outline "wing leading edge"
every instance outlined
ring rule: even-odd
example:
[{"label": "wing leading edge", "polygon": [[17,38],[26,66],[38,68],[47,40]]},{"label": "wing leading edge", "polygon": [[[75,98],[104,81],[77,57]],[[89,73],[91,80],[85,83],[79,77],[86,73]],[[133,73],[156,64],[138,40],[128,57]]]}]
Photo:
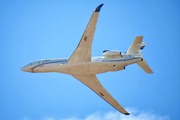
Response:
[{"label": "wing leading edge", "polygon": [[97,77],[95,76],[97,75],[73,75],[73,77],[74,77],[87,86],[92,90],[103,99],[115,108],[122,113],[126,115],[131,115],[118,103],[102,85],[99,81]]},{"label": "wing leading edge", "polygon": [[98,6],[93,13],[85,30],[77,47],[73,54],[71,56],[67,63],[68,64],[70,64],[82,62],[86,62],[91,61],[91,50],[92,42],[94,38],[95,28],[96,30],[96,25],[97,23],[100,10],[103,5],[104,4],[102,4]]}]

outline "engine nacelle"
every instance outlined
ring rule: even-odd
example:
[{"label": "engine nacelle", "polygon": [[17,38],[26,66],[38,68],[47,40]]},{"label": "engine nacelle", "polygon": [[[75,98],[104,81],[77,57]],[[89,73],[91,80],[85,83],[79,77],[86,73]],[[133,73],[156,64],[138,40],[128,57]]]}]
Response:
[{"label": "engine nacelle", "polygon": [[120,51],[112,50],[104,50],[103,52],[103,56],[108,57],[122,57],[121,52]]}]

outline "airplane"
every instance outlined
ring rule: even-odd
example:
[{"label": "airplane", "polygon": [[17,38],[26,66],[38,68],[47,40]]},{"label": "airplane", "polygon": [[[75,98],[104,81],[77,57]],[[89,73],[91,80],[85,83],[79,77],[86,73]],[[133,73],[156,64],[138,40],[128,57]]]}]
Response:
[{"label": "airplane", "polygon": [[95,30],[99,15],[101,7],[104,5],[100,4],[94,11],[85,30],[77,47],[69,59],[68,58],[50,59],[45,59],[36,61],[29,64],[20,69],[22,70],[22,71],[34,73],[38,73],[55,72],[67,74],[71,75],[78,80],[88,87],[103,99],[124,115],[130,115],[110,94],[102,85],[96,76],[96,74],[104,73],[107,72],[111,71],[112,72],[117,71],[124,70],[127,65],[133,64],[135,63],[140,67],[147,73],[154,73],[145,61],[142,56],[143,55],[141,51],[142,51],[146,44],[145,42],[142,42],[143,36],[137,36],[129,48],[126,53],[121,53],[120,51],[114,50],[104,50],[103,52],[103,56],[101,57],[91,57],[91,48],[94,37]]}]

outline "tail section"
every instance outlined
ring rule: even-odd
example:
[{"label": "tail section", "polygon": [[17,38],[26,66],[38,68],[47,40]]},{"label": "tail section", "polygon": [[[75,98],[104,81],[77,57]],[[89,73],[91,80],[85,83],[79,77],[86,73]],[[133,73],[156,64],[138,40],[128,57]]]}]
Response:
[{"label": "tail section", "polygon": [[[128,55],[139,55],[141,57],[142,54],[141,51],[145,46],[147,43],[146,42],[142,42],[143,36],[137,36],[129,48],[126,53]],[[146,73],[153,73],[153,72],[144,59],[142,59],[142,61],[137,63],[137,65],[143,69]]]},{"label": "tail section", "polygon": [[[143,36],[137,36],[129,48],[126,53],[129,54],[138,53],[140,50],[144,48],[143,46],[142,48],[142,42]],[[144,46],[145,46],[145,45],[144,44]]]},{"label": "tail section", "polygon": [[144,59],[143,60],[143,61],[136,63],[139,67],[140,67],[147,73],[153,73],[153,72]]}]

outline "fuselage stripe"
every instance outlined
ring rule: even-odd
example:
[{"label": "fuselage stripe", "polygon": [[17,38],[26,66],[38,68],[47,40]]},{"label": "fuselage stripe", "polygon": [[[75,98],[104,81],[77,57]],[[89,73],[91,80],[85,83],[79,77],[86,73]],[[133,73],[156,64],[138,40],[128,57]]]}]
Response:
[{"label": "fuselage stripe", "polygon": [[116,62],[123,61],[127,61],[136,59],[140,59],[142,57],[140,57],[136,58],[127,59],[119,60],[111,60],[101,61],[104,62]]}]

